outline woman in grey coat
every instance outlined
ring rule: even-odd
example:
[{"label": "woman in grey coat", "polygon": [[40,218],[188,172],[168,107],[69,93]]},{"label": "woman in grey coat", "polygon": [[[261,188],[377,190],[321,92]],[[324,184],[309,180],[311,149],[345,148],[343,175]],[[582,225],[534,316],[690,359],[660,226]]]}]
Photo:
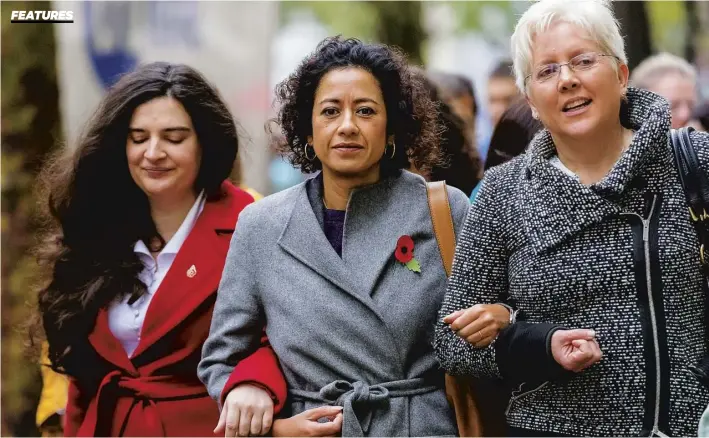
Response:
[{"label": "woman in grey coat", "polygon": [[[342,436],[391,436],[456,435],[456,423],[444,391],[444,375],[436,359],[432,345],[436,314],[445,292],[446,277],[431,221],[424,178],[406,171],[410,158],[418,169],[426,170],[438,161],[436,109],[400,54],[385,46],[334,38],[325,40],[276,91],[281,104],[279,120],[287,141],[283,148],[293,164],[308,172],[323,170],[317,176],[297,186],[268,197],[242,211],[231,245],[217,297],[210,335],[204,347],[198,374],[214,398],[221,400],[230,389],[227,380],[234,366],[258,347],[263,326],[280,361],[290,390],[285,414],[295,415],[326,405],[342,405]],[[274,435],[335,434],[340,430],[321,429],[331,423],[312,422],[304,428],[283,420],[274,422]],[[465,195],[456,188],[447,187],[455,230],[461,227],[470,205]],[[510,321],[507,308],[493,304],[484,309],[497,328]]]},{"label": "woman in grey coat", "polygon": [[[512,41],[516,81],[545,129],[536,135],[524,155],[489,171],[462,230],[436,336],[436,350],[444,368],[451,373],[503,378],[516,388],[506,413],[512,436],[687,436],[696,434],[701,414],[709,401],[709,391],[701,375],[707,351],[706,305],[698,242],[668,138],[670,123],[669,103],[656,94],[628,87],[628,70],[622,36],[608,6],[598,1],[543,0],[531,6],[518,22]],[[475,304],[504,301],[520,310],[521,321],[509,327],[487,348],[476,348],[455,334],[442,318],[452,312]],[[709,135],[695,132],[691,137],[705,171],[709,170]]]}]

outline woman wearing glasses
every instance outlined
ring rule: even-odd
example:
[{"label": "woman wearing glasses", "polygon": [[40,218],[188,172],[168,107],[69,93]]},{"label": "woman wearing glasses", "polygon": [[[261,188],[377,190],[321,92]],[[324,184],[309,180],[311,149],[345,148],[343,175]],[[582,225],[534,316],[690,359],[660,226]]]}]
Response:
[{"label": "woman wearing glasses", "polygon": [[[435,345],[440,362],[449,373],[504,379],[515,390],[506,411],[511,436],[605,436],[696,435],[700,417],[709,400],[709,390],[701,381],[701,364],[707,353],[707,333],[698,242],[668,140],[670,114],[668,102],[654,94],[628,87],[628,67],[618,24],[605,2],[544,0],[531,6],[517,24],[512,41],[516,82],[545,129],[534,137],[525,155],[488,171],[460,236],[452,274],[439,317]],[[445,316],[476,304],[505,302],[520,311],[518,322],[507,329],[488,347],[475,348],[448,326]],[[709,135],[695,132],[690,135],[705,171],[709,171]]]}]

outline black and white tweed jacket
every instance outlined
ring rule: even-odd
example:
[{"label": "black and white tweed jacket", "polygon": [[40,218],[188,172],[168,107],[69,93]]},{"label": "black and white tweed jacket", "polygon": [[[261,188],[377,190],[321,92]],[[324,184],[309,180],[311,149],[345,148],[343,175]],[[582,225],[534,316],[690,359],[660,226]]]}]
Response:
[{"label": "black and white tweed jacket", "polygon": [[[668,139],[670,116],[668,102],[653,93],[630,88],[624,123],[636,131],[632,144],[604,179],[591,186],[584,186],[549,163],[556,151],[550,135],[545,129],[534,138],[526,154],[489,171],[459,237],[452,274],[436,328],[435,348],[443,368],[450,373],[505,379],[516,386],[506,413],[510,426],[577,436],[633,436],[657,434],[696,436],[699,418],[709,402],[709,391],[689,369],[707,354],[707,323],[698,245]],[[441,320],[448,313],[480,303],[505,302],[520,310],[524,322],[509,327],[488,348],[476,349],[454,334]],[[557,328],[595,328],[603,356],[601,361],[579,374],[563,372],[547,351],[551,332]],[[692,137],[703,167],[709,172],[709,134],[694,132]]]}]

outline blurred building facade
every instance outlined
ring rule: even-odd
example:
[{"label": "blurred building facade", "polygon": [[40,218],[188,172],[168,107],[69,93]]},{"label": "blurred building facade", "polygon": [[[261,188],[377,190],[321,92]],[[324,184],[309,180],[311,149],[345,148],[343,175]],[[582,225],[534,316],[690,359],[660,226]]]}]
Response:
[{"label": "blurred building facade", "polygon": [[[266,121],[276,115],[272,106],[274,86],[288,75],[324,36],[339,34],[374,41],[389,37],[392,31],[380,36],[393,7],[370,2],[209,2],[185,1],[131,2],[127,1],[95,2],[53,1],[54,8],[74,10],[75,22],[72,26],[56,26],[59,85],[63,126],[67,142],[71,144],[105,90],[118,76],[139,63],[161,60],[187,63],[199,69],[219,88],[242,128],[243,147],[240,153],[243,183],[267,194],[281,190],[302,180],[303,176],[270,151],[265,130]],[[477,136],[481,142],[490,135],[492,128],[485,104],[487,76],[498,62],[509,57],[509,39],[518,16],[528,7],[529,3],[512,1],[448,2],[420,2],[422,46],[411,58],[422,58],[426,68],[462,74],[473,80],[479,105]],[[684,51],[687,38],[692,40],[694,59],[700,71],[700,88],[707,97],[709,91],[709,2],[696,2],[695,8],[687,8],[683,2],[637,2],[645,15],[641,32],[636,31],[637,24],[623,18],[624,25],[637,41],[647,41],[648,46],[637,53],[651,51],[651,41],[657,50]],[[698,14],[694,29],[689,29],[688,9]],[[411,9],[411,3],[393,3],[400,9]],[[618,13],[623,14],[624,7],[616,7]]]},{"label": "blurred building facade", "polygon": [[278,2],[209,2],[187,1],[132,2],[86,2],[54,1],[54,9],[74,11],[74,25],[55,25],[57,45],[57,65],[63,126],[68,144],[72,145],[107,88],[122,74],[142,63],[160,61],[185,63],[199,70],[215,85],[242,128],[240,158],[244,183],[262,193],[271,193],[267,170],[270,160],[263,123],[269,116],[271,89],[271,47],[278,25]]}]

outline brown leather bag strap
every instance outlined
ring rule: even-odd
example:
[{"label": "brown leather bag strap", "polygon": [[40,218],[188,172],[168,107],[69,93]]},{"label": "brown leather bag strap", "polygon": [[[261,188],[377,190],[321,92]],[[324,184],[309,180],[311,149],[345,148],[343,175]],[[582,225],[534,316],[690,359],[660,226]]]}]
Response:
[{"label": "brown leather bag strap", "polygon": [[427,182],[427,191],[429,207],[434,231],[445,270],[448,277],[451,275],[452,266],[456,244],[455,233],[445,181]]},{"label": "brown leather bag strap", "polygon": [[[446,185],[444,181],[427,183],[427,193],[430,212],[434,231],[447,277],[450,277],[456,244],[455,233]],[[471,378],[463,377],[456,377],[446,374],[445,378],[446,396],[455,413],[459,436],[464,437],[476,437],[483,436],[483,424],[471,386]]]}]

